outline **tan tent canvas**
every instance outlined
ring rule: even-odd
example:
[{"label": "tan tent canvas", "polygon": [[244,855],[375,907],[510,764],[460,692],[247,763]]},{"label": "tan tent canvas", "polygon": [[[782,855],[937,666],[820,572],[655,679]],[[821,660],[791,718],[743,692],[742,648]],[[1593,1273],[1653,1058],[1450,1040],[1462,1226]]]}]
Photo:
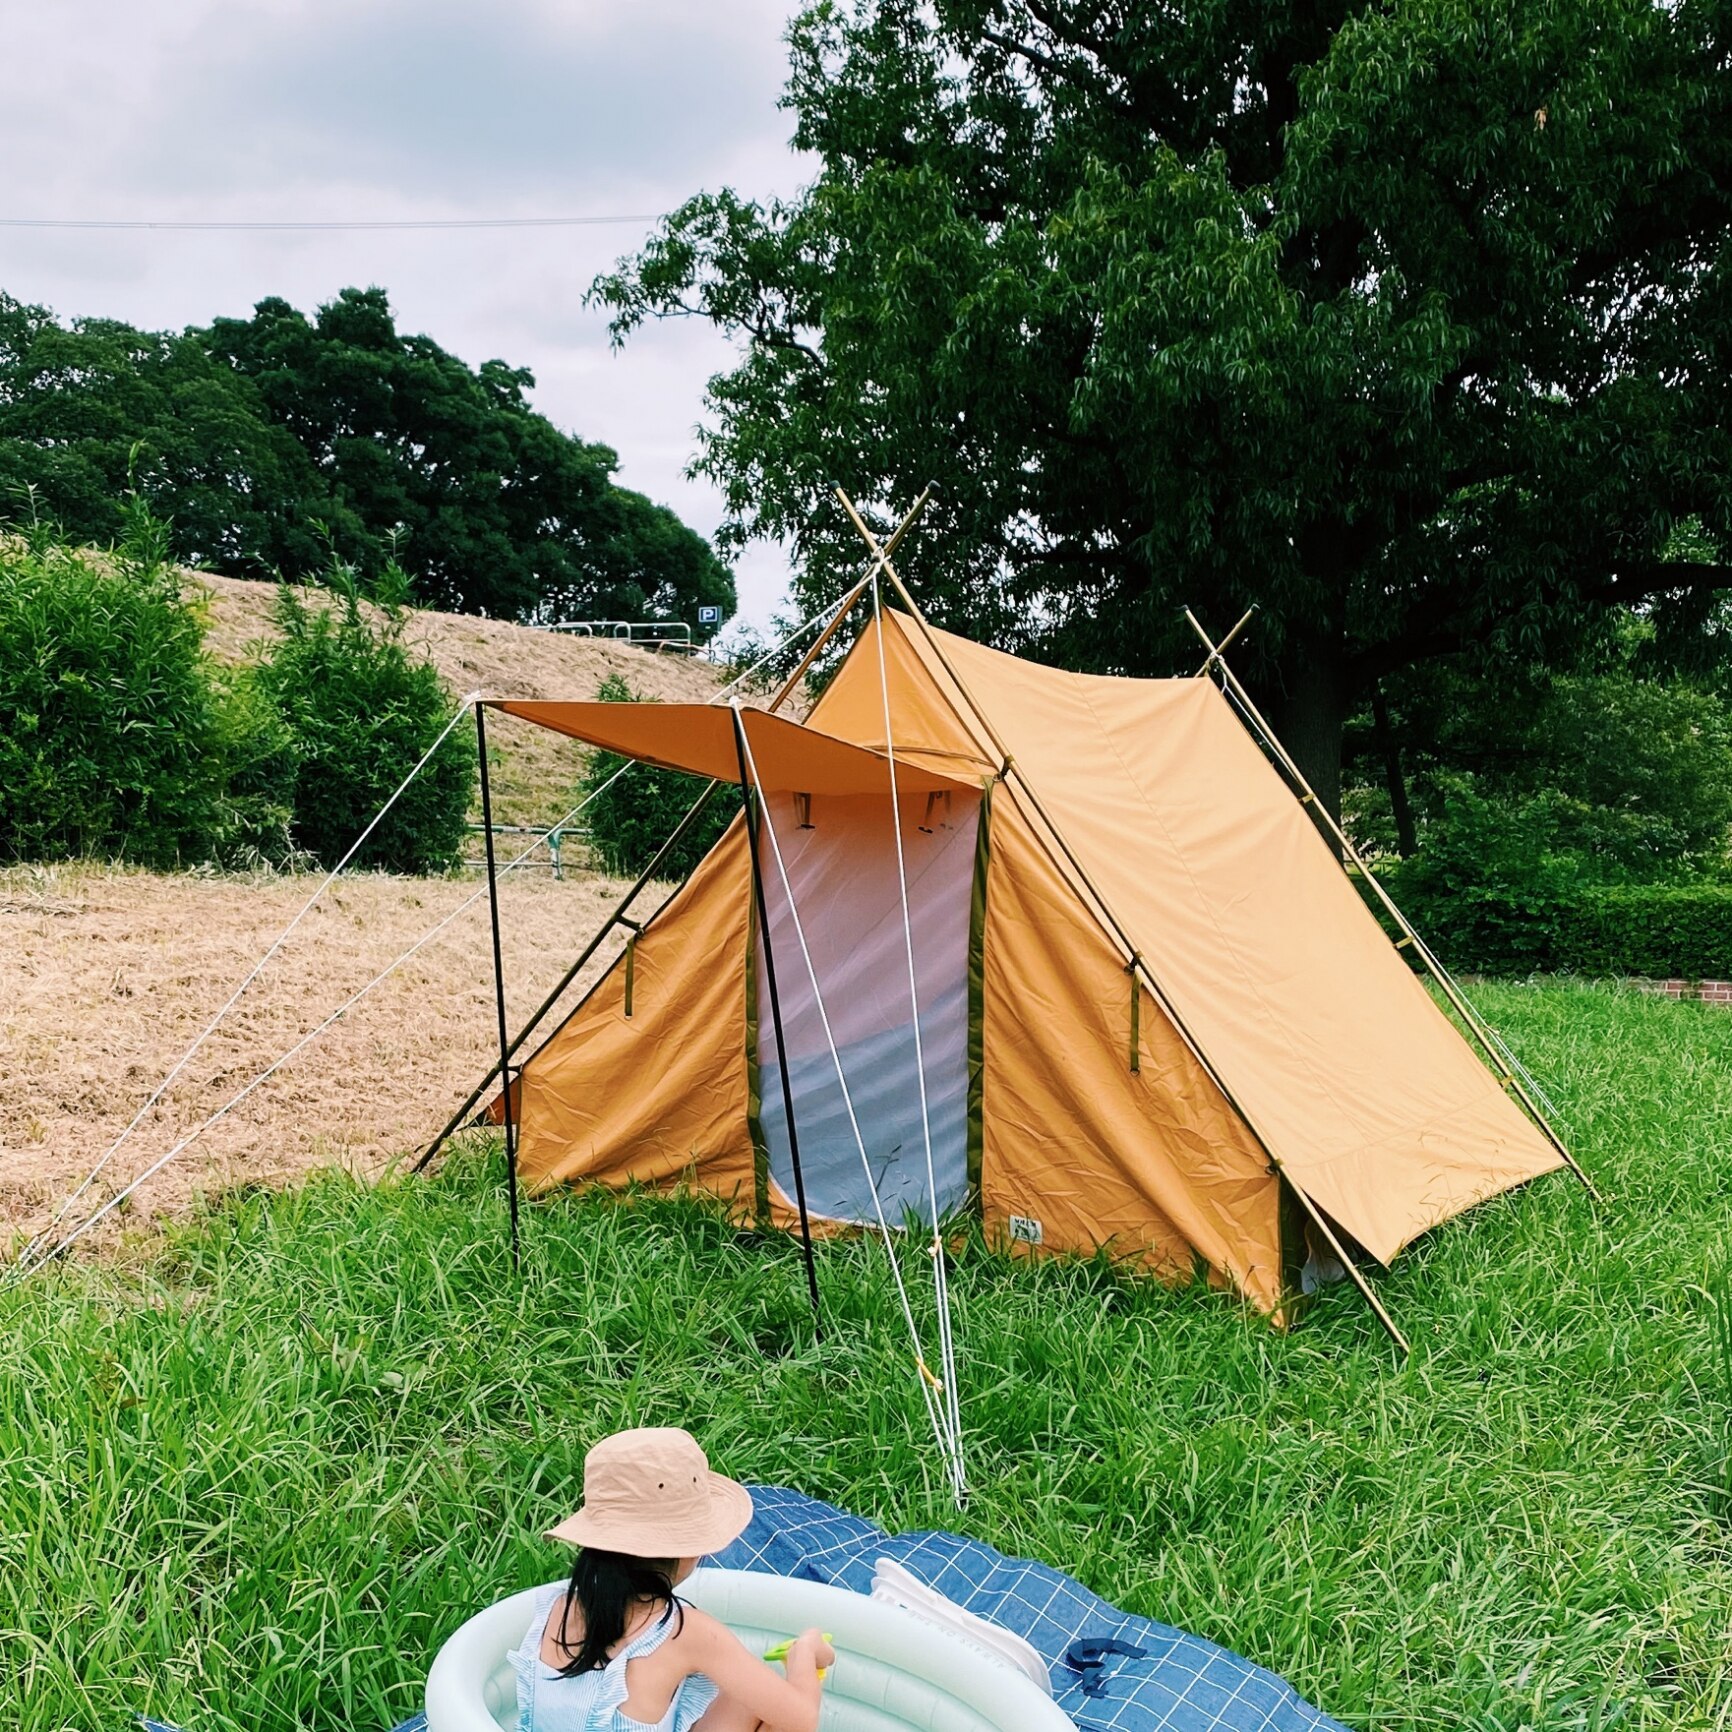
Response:
[{"label": "tan tent canvas", "polygon": [[[886,610],[864,631],[805,724],[741,712],[753,762],[768,943],[759,929],[745,822],[740,819],[609,973],[523,1067],[516,1091],[520,1172],[529,1183],[686,1184],[723,1198],[745,1218],[790,1222],[795,1188],[784,1096],[790,1096],[808,1210],[818,1227],[975,1209],[991,1233],[1051,1250],[1108,1253],[1181,1280],[1199,1267],[1281,1319],[1311,1252],[1306,1219],[1316,1212],[1383,1263],[1430,1226],[1561,1164],[1560,1154],[1464,1041],[1381,930],[1316,827],[1210,679],[1140,680],[1081,675],[1033,665]],[[546,703],[500,707],[645,760],[728,777],[728,709]],[[766,1008],[767,965],[775,966],[783,1030],[778,1047]]]}]

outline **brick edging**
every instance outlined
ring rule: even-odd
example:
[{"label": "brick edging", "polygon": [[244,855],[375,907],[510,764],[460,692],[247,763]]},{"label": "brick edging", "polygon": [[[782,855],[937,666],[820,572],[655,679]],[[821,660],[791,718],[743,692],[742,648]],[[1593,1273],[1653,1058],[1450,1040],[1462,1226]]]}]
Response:
[{"label": "brick edging", "polygon": [[1647,979],[1633,978],[1628,983],[1642,991],[1674,1000],[1686,1000],[1732,1006],[1732,980]]}]

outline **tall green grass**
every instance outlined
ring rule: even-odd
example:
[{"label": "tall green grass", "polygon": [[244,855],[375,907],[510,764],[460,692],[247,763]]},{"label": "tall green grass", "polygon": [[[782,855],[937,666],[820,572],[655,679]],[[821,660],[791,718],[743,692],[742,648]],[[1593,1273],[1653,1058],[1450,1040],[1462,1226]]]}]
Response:
[{"label": "tall green grass", "polygon": [[961,1515],[946,1504],[880,1253],[864,1242],[820,1248],[827,1337],[813,1346],[794,1244],[738,1235],[697,1205],[570,1198],[527,1211],[523,1278],[512,1277],[496,1177],[473,1157],[434,1181],[364,1189],[334,1175],[288,1193],[228,1195],[190,1226],[0,1295],[0,1718],[29,1732],[105,1732],[144,1710],[207,1732],[374,1731],[414,1711],[429,1656],[469,1610],[561,1567],[536,1532],[572,1505],[587,1442],[628,1422],[688,1423],[730,1473],[805,1487],[893,1526],[948,1525],[1070,1569],[1103,1595],[1251,1654],[1355,1727],[1528,1729],[1732,1726],[1732,1158],[1732,1014],[1593,988],[1505,986],[1478,995],[1530,1065],[1551,1080],[1607,1201],[1599,1208],[1564,1174],[1482,1208],[1416,1245],[1379,1286],[1416,1348],[1399,1363],[1352,1290],[1332,1290],[1291,1336],[1276,1336],[1220,1294],[1122,1281],[1085,1264],[1018,1265],[967,1247],[953,1284],[974,1499]]}]

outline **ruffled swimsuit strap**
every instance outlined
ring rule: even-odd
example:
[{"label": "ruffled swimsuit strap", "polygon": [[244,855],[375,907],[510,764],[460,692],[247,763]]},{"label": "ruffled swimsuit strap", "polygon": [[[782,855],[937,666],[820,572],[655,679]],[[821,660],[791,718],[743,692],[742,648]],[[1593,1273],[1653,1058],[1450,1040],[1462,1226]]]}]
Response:
[{"label": "ruffled swimsuit strap", "polygon": [[619,1695],[611,1700],[601,1698],[614,1711],[614,1732],[687,1732],[715,1700],[719,1693],[713,1682],[695,1673],[682,1681],[662,1718],[653,1724],[632,1719],[619,1710],[629,1692],[625,1682],[625,1668],[629,1661],[651,1655],[676,1632],[683,1602],[676,1601],[674,1610],[655,1621],[649,1629],[626,1645],[609,1664],[608,1674],[619,1679]]}]

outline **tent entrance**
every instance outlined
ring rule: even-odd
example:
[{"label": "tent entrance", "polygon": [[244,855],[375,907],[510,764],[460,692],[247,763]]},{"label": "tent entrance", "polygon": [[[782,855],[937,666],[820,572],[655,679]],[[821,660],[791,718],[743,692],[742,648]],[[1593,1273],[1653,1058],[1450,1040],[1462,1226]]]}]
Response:
[{"label": "tent entrance", "polygon": [[[769,793],[766,802],[813,967],[809,974],[780,873],[767,870],[764,883],[807,1204],[813,1216],[855,1224],[874,1222],[873,1183],[889,1224],[899,1225],[907,1212],[932,1224],[905,934],[888,797]],[[907,874],[926,1100],[938,1205],[941,1215],[963,1206],[968,1197],[968,952],[980,795],[962,790],[935,800],[924,792],[903,795],[897,812]],[[795,1192],[774,1029],[766,1010],[757,1019],[760,1119],[772,1180],[790,1206]],[[814,972],[836,1049],[833,1057],[811,984]],[[871,1171],[869,1183],[847,1110],[850,1098]],[[758,945],[757,1003],[768,1006],[762,946]]]}]

